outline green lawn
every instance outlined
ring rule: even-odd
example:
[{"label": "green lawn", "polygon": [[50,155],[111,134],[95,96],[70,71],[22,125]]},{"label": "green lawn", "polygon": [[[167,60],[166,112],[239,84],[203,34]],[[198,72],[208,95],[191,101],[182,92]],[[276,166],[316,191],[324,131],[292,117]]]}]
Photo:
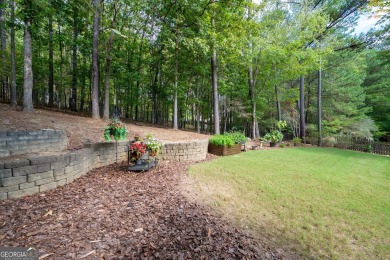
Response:
[{"label": "green lawn", "polygon": [[194,188],[200,198],[240,226],[247,227],[256,235],[265,236],[278,246],[289,248],[304,256],[318,258],[354,259],[358,258],[369,259],[390,259],[390,158],[382,156],[328,148],[289,148],[285,149],[252,151],[229,157],[221,157],[216,160],[192,166],[189,174],[194,181]]}]

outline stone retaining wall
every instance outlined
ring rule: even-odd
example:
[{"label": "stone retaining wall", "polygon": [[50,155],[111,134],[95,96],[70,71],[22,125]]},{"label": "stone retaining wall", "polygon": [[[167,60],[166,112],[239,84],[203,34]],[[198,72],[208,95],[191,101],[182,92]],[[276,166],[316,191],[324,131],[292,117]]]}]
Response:
[{"label": "stone retaining wall", "polygon": [[[112,164],[116,162],[116,142],[103,142],[105,143],[85,144],[83,149],[75,151],[63,152],[60,154],[45,156],[39,156],[28,159],[6,160],[0,161],[0,200],[17,198],[49,190],[69,183],[95,168]],[[208,140],[170,143],[165,143],[163,150],[159,157],[164,160],[181,161],[191,160],[196,161],[205,159],[207,154]],[[126,161],[129,142],[123,141],[118,143],[118,162]]]},{"label": "stone retaining wall", "polygon": [[206,159],[207,152],[208,148],[208,140],[193,140],[195,141],[179,142],[175,142],[165,143],[160,158],[164,160],[181,161],[197,161]]},{"label": "stone retaining wall", "polygon": [[[75,151],[65,152],[61,154],[45,156],[41,156],[28,159],[24,159],[4,161],[0,162],[0,200],[16,198],[34,194],[39,192],[43,192],[71,182],[95,168],[115,163],[116,159],[116,142],[105,142],[107,143],[85,144],[85,148]],[[118,162],[127,160],[127,153],[129,142],[118,142]]]},{"label": "stone retaining wall", "polygon": [[43,129],[45,130],[36,130],[10,131],[0,132],[0,158],[10,156],[30,153],[43,152],[61,151],[66,148],[68,143],[68,139],[65,131],[61,130]]}]

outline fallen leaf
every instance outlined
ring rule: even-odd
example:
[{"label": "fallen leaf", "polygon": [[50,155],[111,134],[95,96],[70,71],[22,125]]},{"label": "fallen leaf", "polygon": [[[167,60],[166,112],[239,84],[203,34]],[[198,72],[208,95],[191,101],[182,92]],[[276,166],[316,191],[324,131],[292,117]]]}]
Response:
[{"label": "fallen leaf", "polygon": [[37,230],[32,232],[31,232],[26,235],[27,237],[32,236],[34,236],[38,234],[43,233],[41,230]]},{"label": "fallen leaf", "polygon": [[92,250],[92,251],[80,257],[80,259],[84,258],[96,252],[94,251],[96,250]]},{"label": "fallen leaf", "polygon": [[88,242],[90,243],[96,243],[104,241],[102,240],[95,240],[93,241]]},{"label": "fallen leaf", "polygon": [[53,226],[50,226],[49,229],[52,230],[57,228],[61,228],[63,226],[59,223]]},{"label": "fallen leaf", "polygon": [[53,255],[53,253],[48,253],[50,254],[46,254],[39,257],[39,260],[43,259],[49,256]]},{"label": "fallen leaf", "polygon": [[135,229],[135,232],[143,232],[143,228],[137,228],[139,229]]},{"label": "fallen leaf", "polygon": [[50,210],[43,216],[45,217],[49,215],[51,216],[53,213],[53,212],[54,211]]}]

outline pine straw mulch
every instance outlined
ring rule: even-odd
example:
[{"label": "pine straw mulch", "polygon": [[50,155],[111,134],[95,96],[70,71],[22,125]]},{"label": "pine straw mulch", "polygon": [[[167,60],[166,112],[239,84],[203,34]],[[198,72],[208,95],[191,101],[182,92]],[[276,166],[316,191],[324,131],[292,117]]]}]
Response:
[{"label": "pine straw mulch", "polygon": [[180,191],[180,179],[185,176],[189,163],[166,162],[150,172],[136,173],[127,171],[125,164],[112,165],[94,170],[70,184],[44,193],[20,199],[0,201],[0,236],[1,246],[33,246],[39,248],[40,256],[49,259],[210,259],[276,259],[285,258],[283,253],[275,251],[234,227],[202,206],[188,200]]}]

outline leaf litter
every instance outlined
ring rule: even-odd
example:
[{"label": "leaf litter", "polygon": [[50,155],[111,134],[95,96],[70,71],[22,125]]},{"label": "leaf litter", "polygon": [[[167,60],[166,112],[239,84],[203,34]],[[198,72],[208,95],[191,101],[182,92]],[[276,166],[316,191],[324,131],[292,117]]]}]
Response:
[{"label": "leaf litter", "polygon": [[0,202],[1,242],[2,246],[16,247],[21,246],[33,246],[39,249],[40,255],[48,259],[210,259],[285,259],[283,252],[275,251],[242,231],[236,228],[211,211],[193,201],[189,201],[180,191],[180,180],[186,173],[190,163],[182,162],[163,162],[160,166],[150,172],[136,173],[128,171],[125,163],[116,164],[96,169],[69,184],[47,192],[28,197]]}]

